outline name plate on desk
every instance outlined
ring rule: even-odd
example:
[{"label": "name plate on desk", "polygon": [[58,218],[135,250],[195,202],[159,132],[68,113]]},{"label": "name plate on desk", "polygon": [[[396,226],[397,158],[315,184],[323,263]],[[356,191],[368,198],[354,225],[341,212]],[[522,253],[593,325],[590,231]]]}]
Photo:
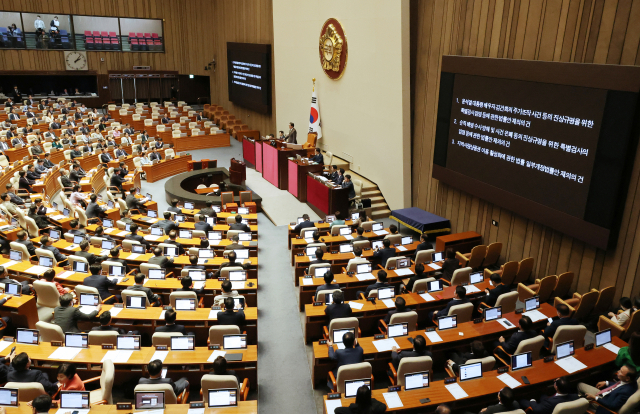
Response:
[{"label": "name plate on desk", "polygon": [[350,276],[354,276],[355,272],[353,271],[351,271],[346,273],[348,274],[346,275]]},{"label": "name plate on desk", "polygon": [[497,370],[499,374],[505,373],[508,372],[509,368],[508,366],[504,366],[506,367],[501,367]]},{"label": "name plate on desk", "polygon": [[585,351],[589,351],[593,349],[594,349],[594,343],[591,343],[584,346]]},{"label": "name plate on desk", "polygon": [[474,320],[474,324],[478,324],[483,322],[483,318],[481,317],[479,318],[475,318]]},{"label": "name plate on desk", "polygon": [[112,306],[115,308],[124,308],[124,305],[121,303],[117,303]]},{"label": "name plate on desk", "polygon": [[323,340],[319,340],[319,344],[322,345],[327,344],[327,340],[325,339],[321,339]]},{"label": "name plate on desk", "polygon": [[516,309],[515,312],[517,314],[522,314],[524,310],[525,309]]},{"label": "name plate on desk", "polygon": [[62,341],[52,341],[51,344],[51,346],[58,346],[58,347],[62,346]]},{"label": "name plate on desk", "polygon": [[457,377],[449,377],[444,379],[444,383],[447,384],[455,383],[457,381]]},{"label": "name plate on desk", "polygon": [[114,345],[112,344],[102,344],[102,349],[114,349]]},{"label": "name plate on desk", "polygon": [[424,294],[425,292],[425,290],[420,290],[416,293],[420,294]]},{"label": "name plate on desk", "polygon": [[314,301],[313,306],[321,306],[325,303],[323,302],[315,302]]},{"label": "name plate on desk", "polygon": [[160,351],[161,350],[168,350],[168,346],[166,345],[156,345],[156,350]]},{"label": "name plate on desk", "polygon": [[220,277],[219,276],[218,281],[224,281],[227,279],[224,277]]},{"label": "name plate on desk", "polygon": [[402,387],[403,386],[397,385],[395,386],[390,386],[388,387],[388,391],[389,393],[393,392],[397,392],[401,391]]},{"label": "name plate on desk", "polygon": [[383,334],[376,334],[375,336],[374,334],[374,339],[384,339],[385,337],[385,335]]},{"label": "name plate on desk", "polygon": [[395,270],[395,267],[391,266],[392,267],[388,267],[387,270]]},{"label": "name plate on desk", "polygon": [[220,345],[218,344],[210,344],[208,347],[209,350],[216,350],[220,349]]},{"label": "name plate on desk", "polygon": [[426,330],[426,332],[431,332],[435,331],[435,327],[428,327]]},{"label": "name plate on desk", "polygon": [[312,278],[312,275],[304,275],[305,280],[306,279],[308,279]]},{"label": "name plate on desk", "polygon": [[117,410],[131,410],[132,408],[132,403],[118,403],[116,404]]},{"label": "name plate on desk", "polygon": [[375,297],[368,297],[367,300],[368,301],[375,303],[376,299]]},{"label": "name plate on desk", "polygon": [[197,402],[190,402],[189,408],[194,409],[201,408],[205,408],[205,404],[204,401],[201,401]]},{"label": "name plate on desk", "polygon": [[5,336],[1,339],[6,342],[14,342],[15,340],[15,338],[7,336]]},{"label": "name plate on desk", "polygon": [[163,306],[163,309],[166,310],[170,310],[173,308],[170,306]]},{"label": "name plate on desk", "polygon": [[547,355],[544,359],[544,363],[553,362],[554,360],[554,356],[552,355],[548,356]]},{"label": "name plate on desk", "polygon": [[221,310],[221,307],[219,306],[212,306],[212,308],[210,309],[215,310]]},{"label": "name plate on desk", "polygon": [[327,399],[339,399],[341,398],[341,394],[339,393],[331,393],[327,395]]},{"label": "name plate on desk", "polygon": [[304,256],[304,253],[299,253],[295,256],[300,256],[298,257]]}]

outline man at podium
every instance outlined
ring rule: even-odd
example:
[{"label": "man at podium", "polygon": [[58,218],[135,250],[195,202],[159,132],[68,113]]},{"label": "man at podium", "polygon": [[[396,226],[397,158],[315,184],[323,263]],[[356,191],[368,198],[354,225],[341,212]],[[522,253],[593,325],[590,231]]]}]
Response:
[{"label": "man at podium", "polygon": [[290,121],[289,126],[289,132],[285,137],[287,143],[296,144],[297,144],[297,132],[294,127],[294,123]]}]

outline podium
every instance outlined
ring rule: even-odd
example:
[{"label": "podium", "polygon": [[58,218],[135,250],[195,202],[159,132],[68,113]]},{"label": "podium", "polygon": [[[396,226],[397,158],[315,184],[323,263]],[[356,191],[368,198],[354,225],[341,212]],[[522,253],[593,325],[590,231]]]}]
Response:
[{"label": "podium", "polygon": [[349,206],[348,189],[344,188],[331,188],[315,179],[313,174],[309,173],[306,177],[307,183],[307,203],[319,216],[333,214],[338,211],[345,213],[349,211]]},{"label": "podium", "polygon": [[309,164],[308,162],[298,161],[296,158],[288,160],[288,191],[293,195],[301,202],[307,202],[307,183],[306,176],[308,172],[322,173],[323,165],[315,164]]},{"label": "podium", "polygon": [[284,190],[288,190],[288,157],[296,157],[296,155],[306,156],[306,150],[302,149],[294,149],[283,147],[283,143],[275,141],[271,142],[277,142],[274,147],[269,141],[263,141],[262,150],[262,173],[264,178],[279,189]]},{"label": "podium", "polygon": [[246,179],[246,164],[232,157],[230,167],[230,182],[237,185],[241,185]]}]

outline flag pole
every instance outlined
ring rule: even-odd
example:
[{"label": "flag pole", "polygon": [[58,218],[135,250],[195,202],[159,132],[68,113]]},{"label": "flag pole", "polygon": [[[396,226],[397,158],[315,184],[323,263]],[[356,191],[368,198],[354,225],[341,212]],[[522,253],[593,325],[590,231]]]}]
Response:
[{"label": "flag pole", "polygon": [[313,87],[312,92],[316,91],[315,90],[315,84],[316,78],[312,78],[313,83]]}]

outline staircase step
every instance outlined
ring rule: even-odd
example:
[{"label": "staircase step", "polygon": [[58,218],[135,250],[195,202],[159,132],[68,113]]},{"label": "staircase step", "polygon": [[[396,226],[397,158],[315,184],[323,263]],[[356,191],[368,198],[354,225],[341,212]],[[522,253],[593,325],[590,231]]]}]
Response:
[{"label": "staircase step", "polygon": [[379,219],[386,218],[390,216],[391,212],[388,208],[384,210],[372,211],[371,218],[374,219]]}]

